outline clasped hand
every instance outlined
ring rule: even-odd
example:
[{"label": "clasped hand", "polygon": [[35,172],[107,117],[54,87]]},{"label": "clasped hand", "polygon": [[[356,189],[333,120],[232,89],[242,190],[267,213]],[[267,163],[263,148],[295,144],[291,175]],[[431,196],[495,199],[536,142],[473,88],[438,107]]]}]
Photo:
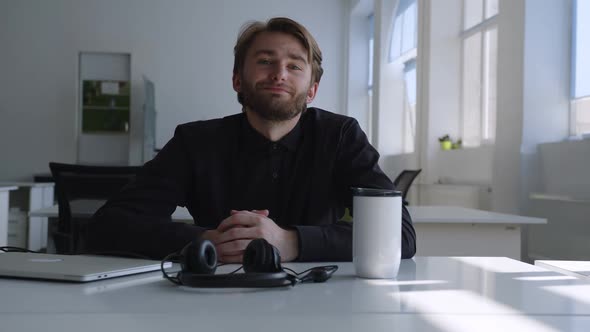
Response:
[{"label": "clasped hand", "polygon": [[219,261],[225,263],[242,263],[243,258],[243,254],[248,244],[254,239],[261,238],[265,239],[279,250],[283,262],[294,260],[298,255],[298,236],[296,230],[286,230],[278,226],[272,219],[268,218],[269,210],[261,210],[243,211],[232,210],[230,216],[222,221],[216,229],[207,231],[203,233],[203,238],[209,240],[215,245]]}]

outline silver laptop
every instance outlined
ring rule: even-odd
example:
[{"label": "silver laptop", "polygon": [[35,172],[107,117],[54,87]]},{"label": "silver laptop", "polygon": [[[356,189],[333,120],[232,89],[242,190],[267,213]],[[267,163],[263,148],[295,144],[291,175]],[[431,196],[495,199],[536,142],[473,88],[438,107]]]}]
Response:
[{"label": "silver laptop", "polygon": [[[98,256],[76,255],[66,255],[31,253],[9,252],[0,254],[0,276],[7,277],[46,279],[80,282],[86,282],[111,278],[146,272],[155,271],[160,269],[160,261],[126,258]],[[172,263],[165,263],[164,268],[170,268]]]}]

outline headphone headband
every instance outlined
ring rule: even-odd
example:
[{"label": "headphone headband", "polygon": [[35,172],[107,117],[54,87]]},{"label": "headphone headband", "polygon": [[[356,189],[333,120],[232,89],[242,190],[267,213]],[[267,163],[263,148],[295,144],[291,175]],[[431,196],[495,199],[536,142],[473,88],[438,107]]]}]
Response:
[{"label": "headphone headband", "polygon": [[198,274],[182,271],[178,273],[178,280],[184,285],[192,287],[213,288],[247,288],[270,287],[276,287],[293,286],[295,283],[295,279],[285,272],[276,272],[268,273],[256,272],[229,274]]},{"label": "headphone headband", "polygon": [[[338,269],[337,265],[316,267],[300,273],[288,269],[292,274],[286,272],[281,266],[281,260],[278,250],[264,239],[254,239],[248,245],[244,253],[243,265],[244,273],[235,273],[215,274],[217,263],[217,254],[214,246],[210,241],[203,239],[193,240],[183,248],[179,255],[175,253],[168,256],[162,261],[161,268],[165,278],[176,284],[193,287],[214,288],[247,288],[292,286],[301,282],[324,282]],[[168,258],[174,256],[179,257],[182,270],[174,277],[170,277],[163,268],[163,264]],[[306,272],[309,272],[301,277],[300,276]]]}]

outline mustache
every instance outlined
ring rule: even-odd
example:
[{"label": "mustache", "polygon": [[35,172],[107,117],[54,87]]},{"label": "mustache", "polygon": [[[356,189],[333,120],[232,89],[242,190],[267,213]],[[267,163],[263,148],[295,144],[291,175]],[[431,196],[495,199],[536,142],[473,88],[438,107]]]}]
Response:
[{"label": "mustache", "polygon": [[293,87],[289,85],[283,83],[279,84],[277,84],[273,82],[259,82],[254,86],[258,89],[277,88],[287,91],[289,93],[293,93],[294,91]]}]

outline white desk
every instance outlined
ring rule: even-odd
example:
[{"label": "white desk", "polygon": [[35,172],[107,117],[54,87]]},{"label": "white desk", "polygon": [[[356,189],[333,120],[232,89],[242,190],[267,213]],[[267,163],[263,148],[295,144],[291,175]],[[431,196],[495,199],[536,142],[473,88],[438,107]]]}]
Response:
[{"label": "white desk", "polygon": [[[368,280],[354,278],[351,263],[342,263],[332,279],[323,284],[303,284],[292,288],[274,289],[194,289],[174,286],[157,273],[79,284],[5,279],[0,282],[0,293],[5,301],[0,301],[0,317],[2,330],[18,332],[23,331],[158,331],[378,331],[462,332],[467,331],[520,331],[524,332],[587,331],[590,324],[590,284],[552,271],[506,258],[488,257],[484,258],[418,257],[413,260],[403,260],[397,280]],[[316,264],[285,264],[298,271]]]},{"label": "white desk", "polygon": [[555,260],[536,260],[535,265],[542,267],[564,274],[578,278],[590,280],[590,261],[577,261]]},{"label": "white desk", "polygon": [[9,192],[18,188],[14,186],[0,186],[0,246],[7,246],[8,230],[8,222],[9,200]]},{"label": "white desk", "polygon": [[[90,218],[101,207],[105,204],[106,200],[94,200],[82,199],[80,200],[74,200],[70,202],[70,208],[73,216],[84,218]],[[29,216],[38,217],[57,218],[59,215],[59,210],[58,205],[49,206],[29,212]],[[192,217],[186,208],[181,207],[177,207],[176,211],[172,214],[172,219],[176,221],[193,221]]]},{"label": "white desk", "polygon": [[417,255],[424,256],[503,256],[521,260],[521,228],[531,224],[547,224],[547,219],[520,216],[466,208],[449,206],[409,206],[408,209],[412,217],[417,236]]},{"label": "white desk", "polygon": [[[417,235],[417,254],[421,256],[503,256],[521,260],[521,226],[531,224],[546,224],[546,219],[526,217],[458,207],[446,206],[409,206],[408,209],[412,217]],[[105,201],[91,200],[81,200],[71,202],[72,214],[82,217],[91,217],[98,208],[103,205]],[[58,217],[58,207],[57,205],[30,212],[30,216],[37,216],[54,218]],[[178,207],[171,217],[176,221],[192,222],[193,219],[186,208]]]}]

